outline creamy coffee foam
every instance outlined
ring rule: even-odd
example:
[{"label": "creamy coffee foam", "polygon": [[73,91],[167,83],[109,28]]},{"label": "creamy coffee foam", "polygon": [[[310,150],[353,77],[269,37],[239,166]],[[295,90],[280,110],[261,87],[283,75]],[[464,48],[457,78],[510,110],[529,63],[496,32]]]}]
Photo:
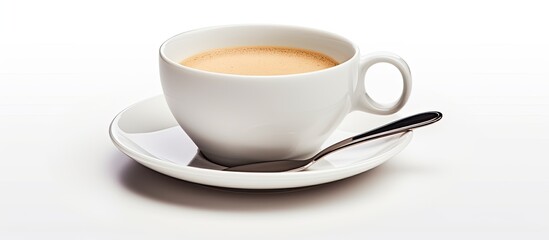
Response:
[{"label": "creamy coffee foam", "polygon": [[335,66],[339,63],[327,55],[321,53],[304,49],[274,46],[244,46],[242,47],[237,47],[213,49],[190,57],[181,62],[182,65],[206,71],[242,75],[280,75],[302,73],[315,71]]}]

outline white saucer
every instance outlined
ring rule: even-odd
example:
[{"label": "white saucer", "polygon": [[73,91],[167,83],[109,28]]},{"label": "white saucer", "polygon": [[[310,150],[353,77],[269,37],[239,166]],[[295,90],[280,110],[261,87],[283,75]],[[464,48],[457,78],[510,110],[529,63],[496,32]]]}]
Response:
[{"label": "white saucer", "polygon": [[[397,154],[406,147],[413,137],[411,132],[384,138],[358,145],[327,156],[305,171],[299,172],[265,173],[255,173],[222,171],[223,167],[199,158],[195,157],[198,149],[176,122],[169,110],[163,96],[161,95],[137,103],[124,110],[115,117],[110,126],[110,135],[113,142],[121,151],[143,165],[158,172],[180,179],[196,183],[220,187],[247,189],[274,189],[302,187],[326,183],[350,177],[376,167]],[[353,130],[344,129],[340,126],[330,138],[324,144],[327,145],[367,130],[372,128],[352,119],[345,119],[343,123],[352,123]],[[352,114],[348,118],[356,116]]]}]

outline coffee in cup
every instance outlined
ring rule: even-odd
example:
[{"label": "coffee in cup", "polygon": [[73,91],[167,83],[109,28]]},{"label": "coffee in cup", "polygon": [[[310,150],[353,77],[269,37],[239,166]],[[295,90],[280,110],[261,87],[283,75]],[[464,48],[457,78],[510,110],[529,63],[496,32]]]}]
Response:
[{"label": "coffee in cup", "polygon": [[237,47],[222,48],[209,50],[192,56],[182,61],[182,65],[197,69],[213,72],[242,75],[275,75],[296,74],[320,70],[334,66],[339,63],[325,54],[305,49],[293,48],[281,46],[241,46]]}]

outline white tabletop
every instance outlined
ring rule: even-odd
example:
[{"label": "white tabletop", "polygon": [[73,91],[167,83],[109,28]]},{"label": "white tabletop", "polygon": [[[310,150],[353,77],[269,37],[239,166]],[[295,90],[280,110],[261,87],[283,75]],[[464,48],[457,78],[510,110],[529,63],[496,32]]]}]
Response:
[{"label": "white tabletop", "polygon": [[[549,40],[546,23],[549,19],[544,5],[473,2],[443,3],[380,1],[357,6],[346,0],[315,6],[294,1],[278,1],[273,6],[262,2],[229,1],[151,2],[147,4],[133,2],[13,1],[0,6],[0,239],[167,239],[228,238],[281,239],[289,236],[302,239],[363,239],[367,237],[405,239],[485,239],[497,237],[501,239],[547,239],[549,235],[549,163],[546,150],[549,146]],[[423,111],[438,110],[446,114],[441,122],[417,131],[406,149],[383,165],[358,176],[334,183],[303,189],[275,192],[230,191],[203,186],[170,178],[143,167],[117,150],[108,137],[108,125],[115,114],[135,102],[162,93],[158,76],[157,51],[163,40],[180,32],[211,25],[254,22],[292,24],[324,29],[346,36],[357,43],[364,53],[380,50],[395,52],[403,57],[411,67],[414,80],[411,99],[399,115],[403,116]],[[367,83],[373,96],[386,101],[397,95],[398,75],[390,66],[378,65],[369,73]]]}]

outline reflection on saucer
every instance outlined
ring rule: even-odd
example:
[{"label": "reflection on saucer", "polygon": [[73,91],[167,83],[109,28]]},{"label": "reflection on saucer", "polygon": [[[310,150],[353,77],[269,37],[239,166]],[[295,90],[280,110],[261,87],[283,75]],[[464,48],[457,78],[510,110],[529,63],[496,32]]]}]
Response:
[{"label": "reflection on saucer", "polygon": [[197,151],[197,152],[190,162],[189,162],[188,166],[200,168],[215,170],[223,170],[227,168],[227,167],[214,163],[210,161],[199,151]]}]

